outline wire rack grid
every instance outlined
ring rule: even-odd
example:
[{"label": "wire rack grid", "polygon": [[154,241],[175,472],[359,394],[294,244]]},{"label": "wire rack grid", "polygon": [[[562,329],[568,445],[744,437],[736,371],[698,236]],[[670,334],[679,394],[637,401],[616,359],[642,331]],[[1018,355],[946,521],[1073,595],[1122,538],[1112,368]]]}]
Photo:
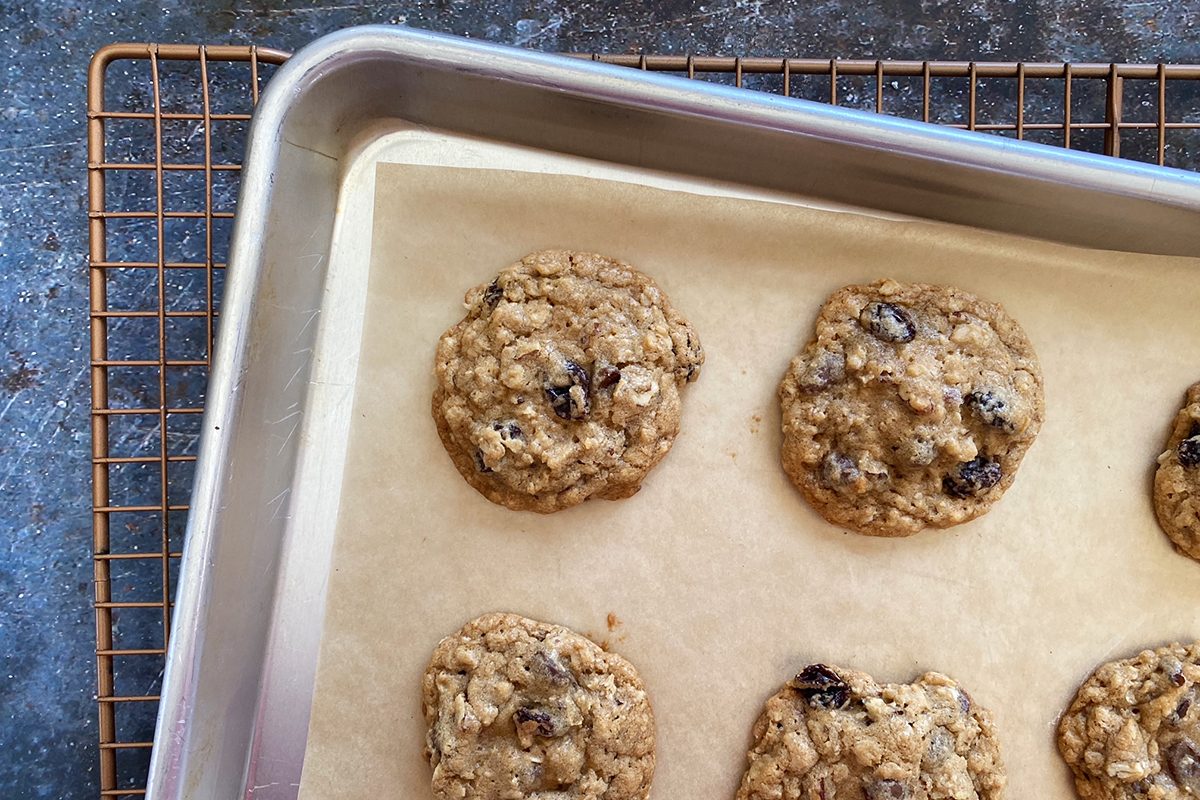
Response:
[{"label": "wire rack grid", "polygon": [[173,592],[187,510],[203,396],[212,350],[245,125],[270,67],[282,63],[287,54],[251,47],[120,45],[102,49],[92,60],[88,91],[89,260],[92,406],[93,544],[101,797],[143,795],[158,696],[156,691],[170,634]]},{"label": "wire rack grid", "polygon": [[[101,798],[143,796],[188,506],[208,370],[218,326],[220,299],[246,129],[262,85],[288,54],[257,47],[127,44],[103,47],[92,59],[88,91],[89,266],[92,399],[93,551]],[[1200,65],[994,63],[593,54],[582,58],[722,83],[1188,169],[1200,169]]]}]

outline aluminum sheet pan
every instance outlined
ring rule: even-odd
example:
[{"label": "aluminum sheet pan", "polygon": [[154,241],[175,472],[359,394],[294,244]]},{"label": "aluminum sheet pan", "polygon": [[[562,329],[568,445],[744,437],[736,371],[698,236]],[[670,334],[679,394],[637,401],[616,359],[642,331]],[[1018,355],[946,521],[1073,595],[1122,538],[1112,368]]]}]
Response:
[{"label": "aluminum sheet pan", "polygon": [[148,790],[152,798],[295,798],[303,760],[354,380],[370,239],[374,166],[383,160],[633,176],[653,185],[703,187],[720,193],[948,222],[1096,248],[1200,256],[1200,179],[1190,174],[673,78],[399,28],[367,27],[326,36],[296,55],[274,76],[257,110],[247,150],[217,357],[212,375]]}]

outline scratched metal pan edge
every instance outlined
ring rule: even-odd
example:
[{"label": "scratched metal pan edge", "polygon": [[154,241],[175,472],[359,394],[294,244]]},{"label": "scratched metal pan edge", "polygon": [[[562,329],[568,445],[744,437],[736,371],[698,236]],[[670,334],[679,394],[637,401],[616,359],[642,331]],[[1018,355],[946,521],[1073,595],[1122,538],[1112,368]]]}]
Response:
[{"label": "scratched metal pan edge", "polygon": [[363,27],[328,35],[296,54],[270,82],[255,113],[246,154],[217,354],[211,377],[147,792],[151,800],[296,797],[302,767],[333,529],[312,524],[310,511],[336,516],[336,497],[323,497],[299,455],[316,444],[305,438],[302,420],[352,400],[352,379],[311,387],[317,324],[345,170],[371,124],[390,118],[539,149],[911,216],[1095,247],[1200,256],[1200,177],[1187,173],[713,85],[395,27]]}]

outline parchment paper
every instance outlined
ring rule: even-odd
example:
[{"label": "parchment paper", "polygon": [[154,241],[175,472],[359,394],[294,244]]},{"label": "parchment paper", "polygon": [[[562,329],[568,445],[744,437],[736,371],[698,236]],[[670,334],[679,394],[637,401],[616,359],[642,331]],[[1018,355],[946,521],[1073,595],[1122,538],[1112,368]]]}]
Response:
[{"label": "parchment paper", "polygon": [[[732,798],[742,772],[752,724],[767,697],[801,666],[817,660],[864,669],[881,681],[904,681],[929,668],[947,672],[996,715],[1014,800],[1074,797],[1054,743],[1053,726],[1081,680],[1100,662],[1174,639],[1200,637],[1200,565],[1174,553],[1154,522],[1150,498],[1152,468],[1186,385],[1200,377],[1197,260],[1081,250],[943,225],[894,221],[583,178],[481,170],[381,165],[378,173],[372,262],[359,377],[303,786],[302,798],[429,798],[429,767],[423,762],[419,680],[435,642],[481,612],[505,609],[569,626],[606,642],[640,669],[656,711],[659,756],[653,798]],[[790,485],[779,464],[780,433],[776,386],[789,360],[809,337],[817,307],[838,286],[885,277],[953,284],[1005,305],[1035,343],[1045,374],[1047,419],[1012,488],[990,513],[970,524],[893,541],[845,533],[821,521]],[[462,480],[443,451],[429,413],[435,340],[462,315],[461,296],[525,253],[547,247],[594,250],[627,260],[656,278],[699,333],[708,356],[700,379],[685,391],[682,431],[673,450],[632,500],[593,502],[549,516],[513,512],[487,502]]]}]

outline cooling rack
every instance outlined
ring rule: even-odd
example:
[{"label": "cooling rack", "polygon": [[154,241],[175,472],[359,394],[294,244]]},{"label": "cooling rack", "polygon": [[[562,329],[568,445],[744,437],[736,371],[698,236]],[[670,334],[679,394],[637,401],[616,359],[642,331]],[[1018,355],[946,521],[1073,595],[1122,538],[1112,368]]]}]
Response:
[{"label": "cooling rack", "polygon": [[[259,47],[123,44],[103,48],[92,58],[88,89],[89,266],[92,399],[93,551],[101,798],[143,796],[187,512],[208,371],[217,331],[227,249],[248,122],[262,87],[288,54]],[[1200,65],[1008,63],[595,54],[576,57],[885,113],[951,126],[1193,170],[1200,168]]]}]

